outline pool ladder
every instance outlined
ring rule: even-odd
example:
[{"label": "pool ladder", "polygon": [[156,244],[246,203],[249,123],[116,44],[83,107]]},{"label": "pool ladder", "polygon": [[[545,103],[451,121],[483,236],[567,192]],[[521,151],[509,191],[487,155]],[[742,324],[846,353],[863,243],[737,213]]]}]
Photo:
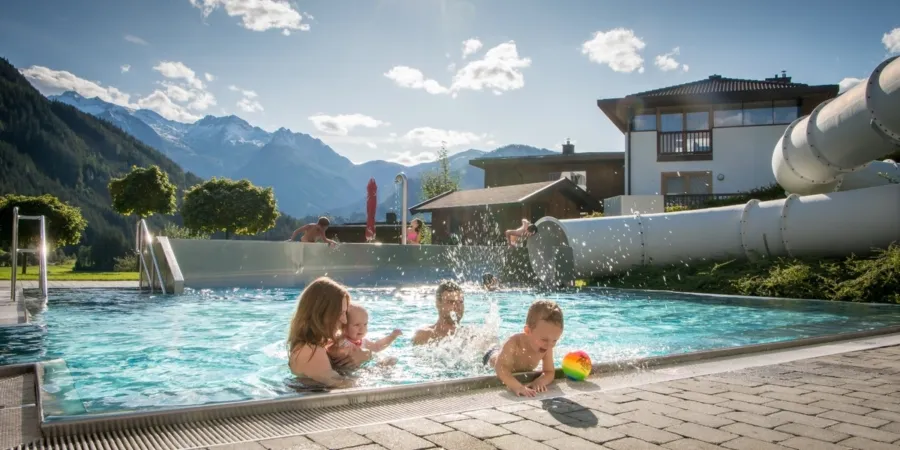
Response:
[{"label": "pool ladder", "polygon": [[[39,261],[39,288],[43,299],[47,299],[48,295],[47,269],[46,258],[46,221],[44,216],[19,215],[19,207],[14,207],[13,212],[11,249],[10,253],[11,261],[10,263],[11,269],[10,279],[11,283],[11,300],[14,304],[17,298],[16,293],[18,258],[18,254],[37,254]],[[18,248],[18,233],[20,220],[33,220],[39,222],[39,244],[37,248]],[[27,258],[24,263],[27,265]]]},{"label": "pool ladder", "polygon": [[[153,245],[153,237],[149,232],[145,219],[140,219],[137,225],[135,250],[138,256],[139,262],[139,287],[142,291],[145,286],[144,282],[146,276],[147,286],[152,294],[155,288],[154,283],[154,275],[158,283],[158,287],[162,294],[167,294],[162,274],[160,270]],[[152,265],[147,265],[146,256],[149,255]]]}]

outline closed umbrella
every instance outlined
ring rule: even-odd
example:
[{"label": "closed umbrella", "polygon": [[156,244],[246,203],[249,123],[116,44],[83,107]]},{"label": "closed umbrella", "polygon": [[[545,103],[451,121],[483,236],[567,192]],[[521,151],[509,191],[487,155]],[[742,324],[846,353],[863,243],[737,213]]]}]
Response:
[{"label": "closed umbrella", "polygon": [[375,223],[377,203],[377,186],[374,178],[371,178],[367,186],[367,195],[366,212],[367,216],[366,225],[366,240],[371,241],[375,239]]}]

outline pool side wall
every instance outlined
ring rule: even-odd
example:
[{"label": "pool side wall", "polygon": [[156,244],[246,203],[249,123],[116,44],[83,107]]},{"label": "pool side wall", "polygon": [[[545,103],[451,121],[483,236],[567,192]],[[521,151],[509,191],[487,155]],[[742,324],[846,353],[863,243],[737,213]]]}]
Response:
[{"label": "pool side wall", "polygon": [[483,273],[492,273],[508,284],[530,283],[535,278],[526,249],[501,247],[374,244],[341,244],[333,248],[326,245],[291,242],[215,240],[169,239],[167,243],[171,250],[166,267],[177,267],[183,278],[183,286],[196,289],[241,287],[256,288],[302,288],[307,283],[321,276],[328,276],[339,282],[353,286],[398,286],[431,283],[447,278],[462,281],[480,282]]}]

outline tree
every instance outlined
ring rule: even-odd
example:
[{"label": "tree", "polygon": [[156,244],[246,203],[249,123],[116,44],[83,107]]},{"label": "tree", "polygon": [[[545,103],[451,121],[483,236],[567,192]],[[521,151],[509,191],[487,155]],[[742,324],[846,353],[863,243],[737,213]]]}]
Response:
[{"label": "tree", "polygon": [[438,169],[424,173],[421,177],[423,199],[430,199],[446,192],[459,189],[459,178],[451,172],[447,149],[443,145],[438,153],[438,158],[439,164]]},{"label": "tree", "polygon": [[[13,208],[18,207],[20,215],[45,216],[47,239],[57,246],[73,245],[79,242],[87,224],[86,220],[82,217],[81,210],[68,204],[49,194],[34,197],[10,194],[0,198],[0,247],[10,247],[12,239],[12,220]],[[23,249],[39,239],[39,222],[27,220],[19,223],[18,247]],[[22,274],[26,273],[26,265],[23,257]]]},{"label": "tree", "polygon": [[192,187],[185,194],[182,210],[184,226],[196,232],[210,234],[223,230],[227,240],[232,234],[251,235],[263,232],[275,226],[276,220],[279,215],[273,189],[257,187],[245,179],[237,181],[216,177]]},{"label": "tree", "polygon": [[112,178],[108,185],[109,190],[112,200],[112,206],[115,211],[126,216],[134,214],[141,218],[145,218],[155,213],[170,215],[176,212],[176,186],[169,181],[168,175],[155,164],[146,168],[132,166],[131,172],[120,178]]}]

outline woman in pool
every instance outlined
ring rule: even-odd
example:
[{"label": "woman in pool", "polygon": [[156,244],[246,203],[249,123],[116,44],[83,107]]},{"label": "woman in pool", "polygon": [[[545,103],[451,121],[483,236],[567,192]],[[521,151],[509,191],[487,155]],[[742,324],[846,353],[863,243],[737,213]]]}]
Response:
[{"label": "woman in pool", "polygon": [[407,244],[412,245],[420,245],[421,234],[421,230],[423,225],[423,221],[417,218],[412,220],[407,230]]},{"label": "woman in pool", "polygon": [[291,321],[287,340],[289,352],[289,367],[293,375],[303,380],[310,380],[332,388],[352,387],[354,380],[338,373],[333,365],[340,369],[357,367],[372,357],[371,350],[355,349],[339,359],[332,362],[327,355],[327,348],[335,342],[338,330],[347,322],[347,312],[350,301],[349,292],[341,285],[326,277],[320,277],[308,285],[300,295],[296,310]]}]

